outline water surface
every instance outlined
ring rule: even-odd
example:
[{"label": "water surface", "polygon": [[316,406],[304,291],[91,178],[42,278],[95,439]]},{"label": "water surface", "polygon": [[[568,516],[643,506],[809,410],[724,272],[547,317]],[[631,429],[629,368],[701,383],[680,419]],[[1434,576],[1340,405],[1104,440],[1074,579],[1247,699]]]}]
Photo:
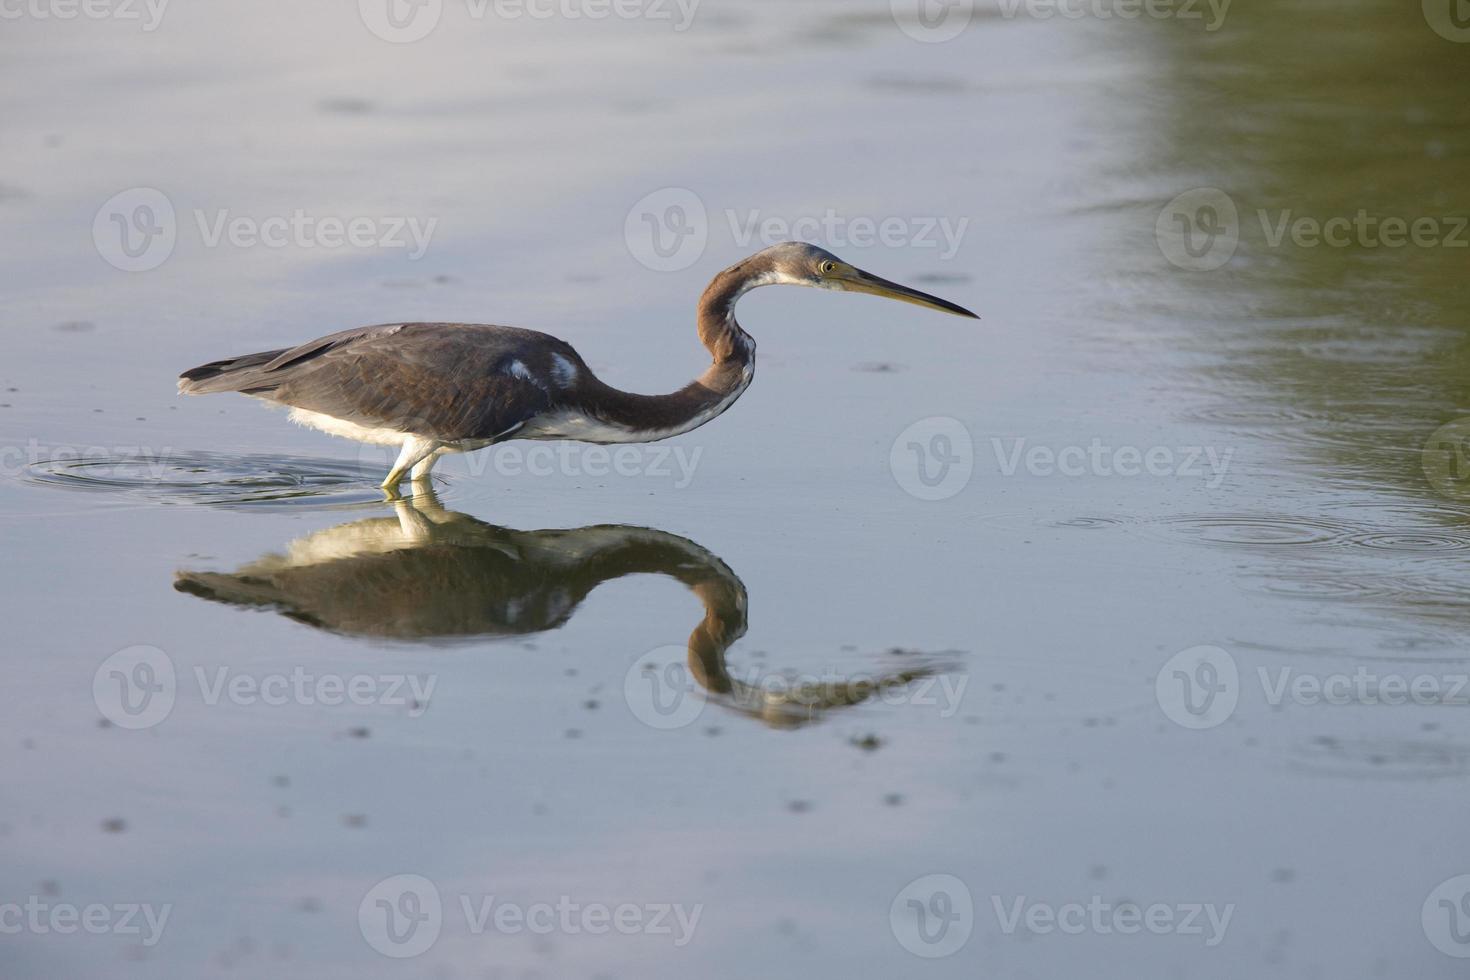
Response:
[{"label": "water surface", "polygon": [[[122,21],[10,19],[0,37],[0,203],[7,355],[0,367],[0,518],[7,550],[1,902],[169,906],[161,937],[26,930],[0,937],[5,976],[622,977],[1458,976],[1464,916],[1435,889],[1470,870],[1462,829],[1470,750],[1464,713],[1470,537],[1462,445],[1470,308],[1463,245],[1302,244],[1273,234],[1286,218],[1434,218],[1443,236],[1468,214],[1466,46],[1435,34],[1419,9],[1385,1],[1230,7],[1223,23],[977,14],[953,41],[921,43],[884,4],[706,0],[685,32],[658,21],[478,20],[453,3],[427,39],[392,45],[370,34],[350,6],[178,4],[152,32]],[[510,322],[563,335],[613,384],[670,391],[701,370],[692,303],[709,275],[762,244],[739,233],[751,214],[786,222],[897,218],[909,237],[887,244],[823,241],[848,260],[977,309],[979,324],[858,297],[766,289],[743,300],[741,321],[761,342],[756,385],[728,414],[619,475],[577,451],[533,472],[529,457],[451,460],[433,499],[389,506],[375,492],[383,455],[304,430],[242,398],[177,399],[172,377],[194,363],[396,318]],[[427,249],[212,246],[194,215],[262,218],[294,212],[438,219]],[[460,910],[496,903],[700,908],[688,934],[473,929]],[[179,215],[174,252],[150,272],[119,272],[93,244],[93,218],[111,196],[140,186],[164,192]],[[438,940],[411,959],[382,956],[358,922],[380,882],[405,873],[432,881],[445,906]],[[1006,929],[1021,904],[1231,908],[1224,932]],[[654,272],[624,236],[637,201],[671,187],[692,192],[707,211],[708,246],[685,269]],[[1214,270],[1176,265],[1169,201],[1203,187],[1236,208],[1234,253]],[[364,703],[210,693],[297,676],[400,680]],[[136,728],[109,722],[113,683],[161,677],[175,675],[167,716]],[[1189,713],[1169,684],[1203,679],[1223,651],[1237,671],[1228,718]],[[914,936],[915,909],[955,916],[960,892],[904,891],[929,874],[959,879],[974,909],[931,943]],[[1451,703],[1391,705],[1365,695],[1423,676]],[[1363,675],[1340,705],[1273,689]],[[963,230],[953,254],[912,240],[944,219]],[[943,485],[946,461],[971,475]]]}]

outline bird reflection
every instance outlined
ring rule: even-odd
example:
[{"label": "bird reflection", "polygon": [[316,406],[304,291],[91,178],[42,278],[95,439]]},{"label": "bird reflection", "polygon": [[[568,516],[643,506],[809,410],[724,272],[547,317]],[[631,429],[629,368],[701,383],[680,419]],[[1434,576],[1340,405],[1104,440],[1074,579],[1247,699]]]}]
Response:
[{"label": "bird reflection", "polygon": [[272,610],[304,624],[343,635],[423,642],[527,636],[564,626],[587,595],[601,583],[633,574],[664,574],[682,583],[703,603],[704,615],[688,637],[688,667],[710,699],[777,729],[799,727],[837,710],[941,671],[938,664],[907,657],[903,669],[877,671],[859,678],[827,677],[819,684],[775,685],[742,681],[730,673],[724,654],[747,629],[747,593],[741,580],[720,558],[687,538],[648,528],[614,525],[525,531],[496,526],[444,508],[432,492],[392,501],[394,516],[364,519],[313,532],[231,573],[180,570],[174,588],[219,603]]}]

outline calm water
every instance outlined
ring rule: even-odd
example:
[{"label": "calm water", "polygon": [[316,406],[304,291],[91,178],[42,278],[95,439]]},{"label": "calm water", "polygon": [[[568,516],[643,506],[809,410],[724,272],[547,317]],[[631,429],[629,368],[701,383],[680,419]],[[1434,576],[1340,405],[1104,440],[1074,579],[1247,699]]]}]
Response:
[{"label": "calm water", "polygon": [[[978,9],[954,39],[965,5],[893,16],[888,4],[703,1],[686,24],[674,3],[635,19],[539,18],[448,0],[431,34],[399,44],[427,23],[323,4],[168,5],[160,19],[8,17],[0,26],[0,202],[6,355],[0,367],[0,522],[6,542],[0,971],[5,977],[1456,977],[1470,947],[1470,855],[1463,828],[1470,771],[1470,487],[1464,467],[1470,339],[1470,45],[1436,4],[1283,2],[1166,18],[1040,17],[1037,5]],[[976,308],[979,324],[861,297],[766,289],[743,301],[741,321],[761,342],[757,384],[728,415],[655,451],[528,456],[520,447],[448,462],[433,499],[381,502],[382,454],[296,427],[240,397],[176,398],[179,369],[360,324],[407,318],[509,322],[563,335],[613,384],[667,392],[702,369],[692,303],[708,277],[769,239],[811,237],[860,265]],[[361,224],[361,243],[336,246],[296,214]]]}]

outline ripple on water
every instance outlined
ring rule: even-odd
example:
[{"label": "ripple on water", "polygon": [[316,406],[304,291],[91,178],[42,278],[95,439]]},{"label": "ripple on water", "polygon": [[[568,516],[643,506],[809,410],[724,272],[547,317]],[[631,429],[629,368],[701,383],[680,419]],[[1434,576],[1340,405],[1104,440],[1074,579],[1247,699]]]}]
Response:
[{"label": "ripple on water", "polygon": [[1405,555],[1454,553],[1470,550],[1470,532],[1441,529],[1406,529],[1402,530],[1378,530],[1356,533],[1349,538],[1349,543],[1356,547]]},{"label": "ripple on water", "polygon": [[1154,525],[1170,535],[1213,545],[1253,547],[1310,547],[1338,545],[1348,540],[1356,529],[1350,525],[1328,519],[1268,514],[1214,514],[1177,516],[1160,519]]},{"label": "ripple on water", "polygon": [[1060,517],[1035,517],[1027,514],[1013,512],[986,515],[981,518],[981,523],[1013,531],[1025,531],[1036,528],[1067,530],[1101,530],[1123,527],[1138,523],[1137,519],[1119,516],[1088,514]]},{"label": "ripple on water", "polygon": [[1423,780],[1464,775],[1470,766],[1470,753],[1464,746],[1436,741],[1401,739],[1342,739],[1330,736],[1319,736],[1293,745],[1289,752],[1291,763],[1295,768],[1319,774],[1363,780]]},{"label": "ripple on water", "polygon": [[281,456],[237,455],[195,452],[171,454],[163,457],[111,456],[36,461],[25,468],[23,480],[32,484],[81,491],[118,494],[164,504],[202,504],[214,506],[255,506],[334,505],[382,500],[375,478],[353,462]]},{"label": "ripple on water", "polygon": [[1132,522],[1124,518],[1091,515],[1093,516],[1081,516],[1059,519],[1046,519],[1036,522],[1041,526],[1046,527],[1091,530],[1099,530],[1124,526]]}]

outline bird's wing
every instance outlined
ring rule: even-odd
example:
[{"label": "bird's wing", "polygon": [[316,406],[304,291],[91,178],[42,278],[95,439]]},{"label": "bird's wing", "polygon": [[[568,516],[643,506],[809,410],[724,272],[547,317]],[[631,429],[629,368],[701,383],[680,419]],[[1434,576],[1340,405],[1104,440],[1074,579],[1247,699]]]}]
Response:
[{"label": "bird's wing", "polygon": [[522,329],[487,325],[412,323],[369,327],[326,336],[284,352],[256,370],[249,384],[238,389],[284,404],[374,428],[389,428],[448,441],[491,438],[504,434],[553,406],[551,355],[577,357],[567,344],[547,335]]}]

